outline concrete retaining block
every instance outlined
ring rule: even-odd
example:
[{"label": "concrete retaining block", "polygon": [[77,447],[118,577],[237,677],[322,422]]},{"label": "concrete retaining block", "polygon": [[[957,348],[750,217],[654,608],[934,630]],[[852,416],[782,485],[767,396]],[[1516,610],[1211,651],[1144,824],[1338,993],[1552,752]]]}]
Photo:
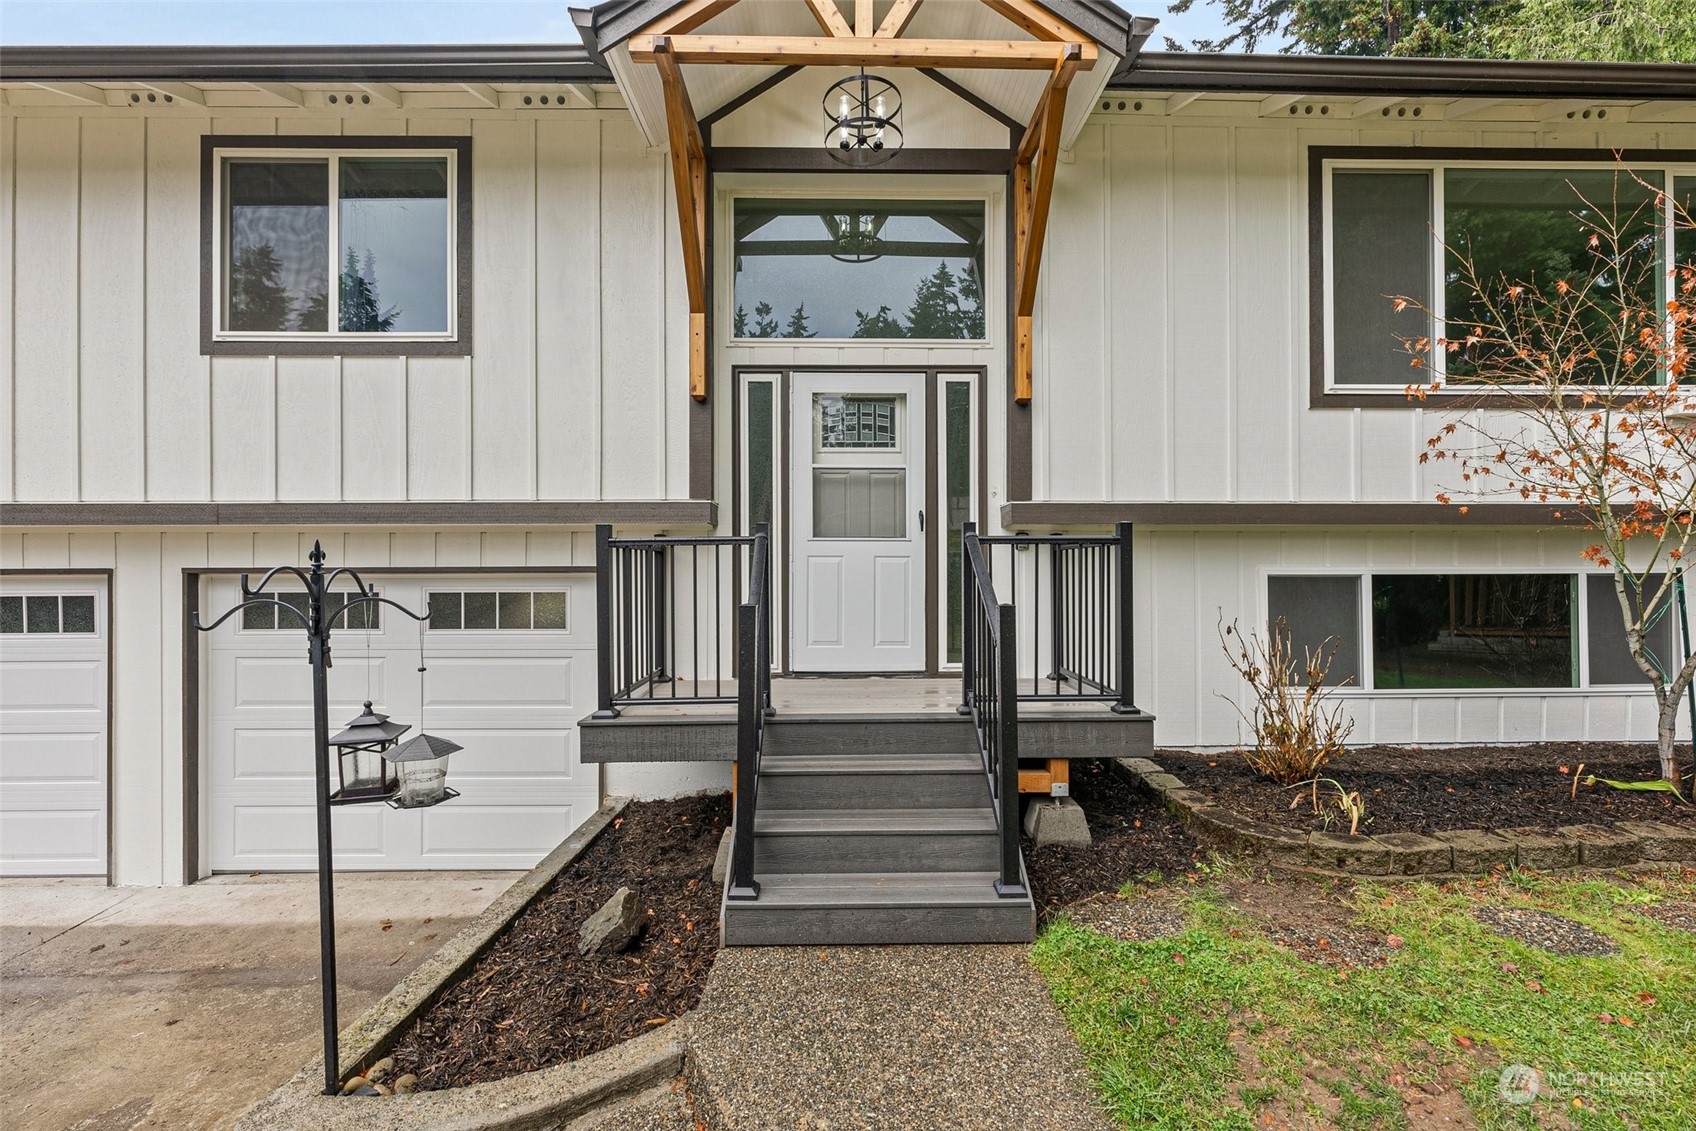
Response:
[{"label": "concrete retaining block", "polygon": [[1630,821],[1619,823],[1615,828],[1638,838],[1639,860],[1651,862],[1679,862],[1696,860],[1696,826],[1682,826],[1650,821]]},{"label": "concrete retaining block", "polygon": [[1313,865],[1360,875],[1389,875],[1393,855],[1392,849],[1374,837],[1337,835],[1323,832],[1310,833],[1308,859]]},{"label": "concrete retaining block", "polygon": [[1559,827],[1556,833],[1578,843],[1580,864],[1586,867],[1617,867],[1636,863],[1641,856],[1640,839],[1635,835],[1594,824],[1580,824]]},{"label": "concrete retaining block", "polygon": [[1163,795],[1173,790],[1188,788],[1186,784],[1174,775],[1164,772],[1154,772],[1142,774],[1142,782],[1145,787]]},{"label": "concrete retaining block", "polygon": [[1434,834],[1433,838],[1447,845],[1451,851],[1453,871],[1464,874],[1488,872],[1498,867],[1505,868],[1514,866],[1517,861],[1517,849],[1513,841],[1479,829],[1443,830]]},{"label": "concrete retaining block", "polygon": [[1450,844],[1412,832],[1375,834],[1374,839],[1391,850],[1389,875],[1420,875],[1450,871],[1453,867],[1453,850]]},{"label": "concrete retaining block", "polygon": [[1516,827],[1496,830],[1497,834],[1515,845],[1518,867],[1540,870],[1549,870],[1579,866],[1580,861],[1579,842],[1561,836],[1551,831],[1535,827]]}]

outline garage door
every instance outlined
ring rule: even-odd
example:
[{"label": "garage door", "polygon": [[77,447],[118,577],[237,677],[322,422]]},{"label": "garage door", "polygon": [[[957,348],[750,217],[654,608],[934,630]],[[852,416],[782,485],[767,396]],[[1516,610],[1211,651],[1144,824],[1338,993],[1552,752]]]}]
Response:
[{"label": "garage door", "polygon": [[108,676],[107,593],[103,579],[33,577],[0,579],[0,875],[102,875],[107,872]]},{"label": "garage door", "polygon": [[[355,716],[366,698],[395,720],[452,739],[465,747],[449,761],[449,782],[461,796],[428,810],[395,810],[381,803],[337,807],[332,816],[336,866],[343,869],[528,868],[594,813],[599,801],[598,771],[579,764],[575,721],[594,709],[594,582],[586,576],[376,578],[380,593],[420,612],[433,600],[437,611],[428,629],[387,607],[365,622],[365,606],[348,614],[355,627],[334,631],[329,682],[332,734]],[[301,870],[316,867],[311,738],[311,672],[298,619],[272,608],[248,610],[209,635],[204,695],[207,850],[212,871]],[[206,608],[221,611],[239,599],[235,579],[209,583]],[[419,674],[421,643],[427,672]]]}]

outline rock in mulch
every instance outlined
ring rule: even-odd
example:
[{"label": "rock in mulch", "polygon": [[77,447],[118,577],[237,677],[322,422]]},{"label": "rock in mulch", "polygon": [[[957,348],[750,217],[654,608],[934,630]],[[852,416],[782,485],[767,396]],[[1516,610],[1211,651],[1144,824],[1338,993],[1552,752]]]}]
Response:
[{"label": "rock in mulch", "polygon": [[1696,903],[1675,901],[1656,904],[1636,909],[1642,914],[1666,926],[1696,935]]},{"label": "rock in mulch", "polygon": [[584,922],[581,929],[578,950],[581,955],[601,955],[621,953],[632,946],[645,928],[649,913],[645,902],[627,887],[621,887],[599,909]]},{"label": "rock in mulch", "polygon": [[1063,910],[1073,924],[1125,942],[1143,942],[1174,937],[1182,933],[1187,925],[1183,909],[1168,903],[1139,895],[1135,897],[1101,895],[1075,903]]},{"label": "rock in mulch", "polygon": [[1563,956],[1602,957],[1619,953],[1619,945],[1604,935],[1582,924],[1552,913],[1534,909],[1491,906],[1482,906],[1475,911],[1475,918],[1496,934]]}]

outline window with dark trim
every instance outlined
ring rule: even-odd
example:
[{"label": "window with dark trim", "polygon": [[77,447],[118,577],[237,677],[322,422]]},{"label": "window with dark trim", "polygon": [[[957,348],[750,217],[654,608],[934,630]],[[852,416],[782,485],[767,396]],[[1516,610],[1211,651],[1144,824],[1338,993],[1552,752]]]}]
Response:
[{"label": "window with dark trim", "polygon": [[203,147],[203,349],[210,354],[464,354],[469,352],[470,188],[469,140],[461,138],[328,137],[209,138]]},{"label": "window with dark trim", "polygon": [[1651,262],[1629,285],[1651,289],[1633,297],[1658,306],[1668,264],[1696,259],[1696,241],[1673,227],[1674,206],[1696,195],[1696,153],[1627,153],[1619,163],[1611,151],[1445,150],[1316,148],[1310,151],[1313,276],[1313,403],[1345,407],[1404,402],[1407,385],[1440,380],[1453,395],[1464,395],[1471,368],[1465,351],[1423,351],[1416,369],[1410,343],[1418,339],[1465,338],[1466,328],[1488,318],[1462,275],[1459,254],[1442,249],[1463,249],[1482,278],[1555,287],[1560,281],[1592,273],[1592,253],[1587,244],[1586,214],[1617,214]]}]

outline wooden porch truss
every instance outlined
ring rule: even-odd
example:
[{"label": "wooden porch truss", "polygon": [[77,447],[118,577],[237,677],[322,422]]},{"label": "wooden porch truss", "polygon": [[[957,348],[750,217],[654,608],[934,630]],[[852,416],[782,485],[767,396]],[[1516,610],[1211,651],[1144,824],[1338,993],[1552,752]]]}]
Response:
[{"label": "wooden porch truss", "polygon": [[629,39],[630,58],[655,65],[662,83],[689,306],[690,394],[697,401],[707,400],[707,159],[699,124],[681,74],[681,65],[715,64],[1047,70],[1050,76],[1013,160],[1014,264],[1014,394],[1019,403],[1030,403],[1032,388],[1032,314],[1068,87],[1076,71],[1093,68],[1099,53],[1094,41],[1032,0],[981,0],[988,7],[1030,35],[1032,40],[939,40],[902,37],[923,0],[896,0],[879,23],[871,0],[854,0],[852,26],[835,0],[802,0],[820,27],[821,36],[755,36],[695,34],[702,25],[736,5],[739,0],[689,0]]}]

